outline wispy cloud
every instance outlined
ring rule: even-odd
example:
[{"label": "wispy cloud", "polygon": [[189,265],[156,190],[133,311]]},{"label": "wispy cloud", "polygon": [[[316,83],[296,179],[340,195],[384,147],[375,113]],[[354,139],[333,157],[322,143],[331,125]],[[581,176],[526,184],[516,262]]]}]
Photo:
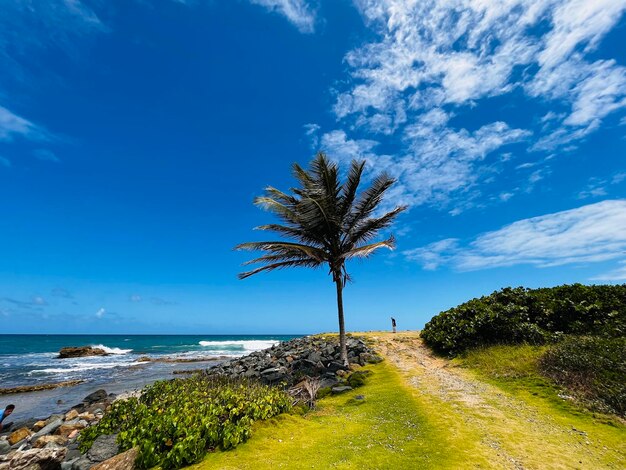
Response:
[{"label": "wispy cloud", "polygon": [[273,12],[280,14],[285,17],[303,33],[314,33],[316,17],[316,8],[309,2],[305,0],[249,0],[251,3],[260,5]]},{"label": "wispy cloud", "polygon": [[96,311],[95,316],[100,319],[101,318],[106,314],[106,309],[102,307]]},{"label": "wispy cloud", "polygon": [[591,280],[606,281],[622,281],[626,280],[626,261],[622,261],[619,268],[610,271],[591,278]]},{"label": "wispy cloud", "polygon": [[624,258],[626,251],[626,200],[608,200],[574,209],[517,221],[498,230],[481,234],[467,244],[455,239],[446,239],[403,252],[408,259],[419,262],[426,269],[434,269],[442,265],[448,265],[459,270],[473,270],[524,264],[545,267],[576,263],[589,263]]},{"label": "wispy cloud", "polygon": [[33,153],[36,158],[40,160],[53,162],[58,164],[61,160],[57,157],[55,153],[47,149],[36,149]]},{"label": "wispy cloud", "polygon": [[11,141],[18,137],[34,140],[45,140],[46,132],[40,127],[28,120],[12,112],[7,108],[0,106],[0,141]]},{"label": "wispy cloud", "polygon": [[[373,140],[383,148],[396,148],[391,157],[383,155],[383,165],[388,161],[401,168],[402,199],[417,204],[430,200],[440,201],[464,187],[489,180],[481,169],[488,165],[487,155],[513,143],[522,143],[527,149],[544,152],[574,143],[599,129],[607,116],[626,109],[626,68],[611,59],[590,60],[591,55],[606,34],[617,24],[626,8],[626,0],[512,0],[504,2],[493,0],[451,2],[442,0],[404,1],[398,0],[354,0],[355,4],[368,25],[379,34],[377,39],[351,51],[345,57],[351,76],[347,86],[339,85],[334,111],[341,126],[321,138],[320,142],[336,141],[341,130],[344,142],[356,142],[357,152],[363,149],[357,144]],[[453,118],[461,111],[468,112],[484,99],[513,94],[536,106],[538,127],[529,125],[518,129],[505,120],[481,123],[473,130],[461,128]],[[531,175],[530,188],[548,173],[539,172]],[[546,115],[546,102],[554,110]]]}]

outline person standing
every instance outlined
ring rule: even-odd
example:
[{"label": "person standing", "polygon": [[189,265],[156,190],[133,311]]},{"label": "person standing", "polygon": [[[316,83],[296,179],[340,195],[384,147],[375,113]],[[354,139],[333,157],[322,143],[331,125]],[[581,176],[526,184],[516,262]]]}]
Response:
[{"label": "person standing", "polygon": [[4,419],[11,415],[15,407],[13,404],[9,404],[1,413],[0,411],[0,432],[2,431],[6,431],[11,427],[13,423],[11,422],[5,424],[3,423]]},{"label": "person standing", "polygon": [[392,332],[395,333],[396,333],[396,322],[395,318],[391,317],[392,327]]}]

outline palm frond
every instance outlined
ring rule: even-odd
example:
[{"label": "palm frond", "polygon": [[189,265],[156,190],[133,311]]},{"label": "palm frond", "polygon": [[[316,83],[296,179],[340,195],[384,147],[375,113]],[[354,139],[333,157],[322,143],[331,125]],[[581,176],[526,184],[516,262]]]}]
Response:
[{"label": "palm frond", "polygon": [[281,254],[289,256],[294,253],[300,253],[318,261],[326,261],[327,256],[324,250],[312,246],[296,243],[276,241],[266,241],[262,242],[253,242],[243,243],[235,247],[236,250],[244,250],[253,251],[257,250],[262,251],[267,251],[279,255]]},{"label": "palm frond", "polygon": [[381,248],[387,248],[391,250],[395,249],[395,240],[393,236],[388,239],[383,241],[361,246],[345,252],[341,254],[341,258],[345,260],[358,257],[363,258],[370,256],[373,252]]},{"label": "palm frond", "polygon": [[390,226],[394,221],[397,216],[407,208],[407,206],[400,206],[379,217],[367,219],[357,224],[351,231],[346,233],[344,239],[343,246],[349,249],[362,243],[370,240],[377,236],[380,231],[381,230]]},{"label": "palm frond", "polygon": [[275,263],[257,268],[253,270],[237,274],[239,279],[244,279],[260,272],[273,270],[291,267],[315,267],[320,266],[309,261],[305,261],[294,260],[290,261],[287,261]]}]

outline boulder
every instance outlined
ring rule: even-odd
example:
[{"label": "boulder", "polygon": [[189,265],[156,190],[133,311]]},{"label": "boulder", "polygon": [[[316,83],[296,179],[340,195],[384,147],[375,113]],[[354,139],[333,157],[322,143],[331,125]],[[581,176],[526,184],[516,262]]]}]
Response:
[{"label": "boulder", "polygon": [[65,456],[67,449],[63,447],[54,447],[56,448],[32,449],[24,451],[18,451],[8,455],[0,456],[0,470],[45,470],[58,469]]},{"label": "boulder", "polygon": [[78,423],[68,424],[63,424],[57,429],[55,434],[61,436],[68,438],[74,431],[78,431],[84,429],[85,427],[82,423],[76,422]]},{"label": "boulder", "polygon": [[93,462],[92,462],[85,456],[84,456],[72,462],[71,470],[88,470],[93,466]]},{"label": "boulder", "polygon": [[100,389],[86,396],[83,400],[83,402],[92,405],[92,404],[106,400],[108,396],[106,391],[104,389]]},{"label": "boulder", "polygon": [[31,431],[28,428],[24,427],[15,431],[9,435],[8,439],[8,443],[12,446],[32,435]]},{"label": "boulder", "polygon": [[135,467],[135,462],[137,458],[139,449],[136,447],[127,451],[115,456],[92,467],[91,470],[133,470]]},{"label": "boulder", "polygon": [[54,414],[49,417],[49,418],[45,420],[45,425],[48,425],[53,422],[59,420],[63,421],[65,417],[63,414]]},{"label": "boulder", "polygon": [[118,454],[119,450],[117,442],[116,443],[117,437],[116,433],[111,435],[99,435],[94,441],[91,447],[87,453],[87,457],[93,462],[102,462],[111,458]]},{"label": "boulder", "polygon": [[83,413],[81,413],[78,417],[79,419],[84,420],[90,422],[95,420],[96,419],[94,414],[87,412]]},{"label": "boulder", "polygon": [[53,443],[59,446],[64,446],[67,444],[68,440],[66,437],[58,435],[47,435],[45,436],[40,436],[37,440],[33,440],[33,448],[41,448],[46,447],[49,443]]},{"label": "boulder", "polygon": [[33,425],[32,430],[36,432],[40,430],[45,427],[46,423],[45,421],[41,420],[42,421],[38,421]]},{"label": "boulder", "polygon": [[65,420],[68,421],[72,420],[78,417],[79,415],[78,411],[75,409],[71,409],[65,416]]},{"label": "boulder", "polygon": [[10,452],[11,450],[11,445],[5,440],[0,440],[0,455],[4,455]]},{"label": "boulder", "polygon": [[54,433],[63,423],[63,419],[57,419],[51,422],[45,426],[33,435],[32,438],[33,441],[39,438],[39,437]]},{"label": "boulder", "polygon": [[62,359],[67,358],[71,358],[93,356],[106,356],[109,354],[101,348],[96,348],[89,346],[83,346],[81,347],[65,347],[60,350],[57,358]]}]

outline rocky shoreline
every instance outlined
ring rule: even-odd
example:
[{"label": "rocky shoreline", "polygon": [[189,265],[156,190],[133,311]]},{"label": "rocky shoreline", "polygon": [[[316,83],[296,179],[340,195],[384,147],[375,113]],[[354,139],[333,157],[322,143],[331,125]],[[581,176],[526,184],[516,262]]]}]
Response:
[{"label": "rocky shoreline", "polygon": [[[0,436],[0,470],[89,470],[132,470],[137,450],[132,450],[119,454],[115,434],[99,436],[85,455],[78,450],[78,437],[82,429],[97,424],[113,401],[139,395],[139,391],[131,392],[118,396],[110,395],[104,390],[99,390],[84,398],[82,402],[63,414],[56,414],[43,421],[25,423],[7,435]],[[339,342],[337,336],[313,336],[294,339],[255,353],[219,364],[209,369],[193,371],[211,376],[218,375],[238,380],[254,380],[288,389],[297,395],[300,390],[299,386],[306,381],[314,380],[319,397],[331,393],[342,393],[360,384],[356,379],[363,380],[355,370],[368,363],[374,363],[383,360],[362,339],[349,337],[347,342],[349,365],[344,365],[340,358]]]}]

